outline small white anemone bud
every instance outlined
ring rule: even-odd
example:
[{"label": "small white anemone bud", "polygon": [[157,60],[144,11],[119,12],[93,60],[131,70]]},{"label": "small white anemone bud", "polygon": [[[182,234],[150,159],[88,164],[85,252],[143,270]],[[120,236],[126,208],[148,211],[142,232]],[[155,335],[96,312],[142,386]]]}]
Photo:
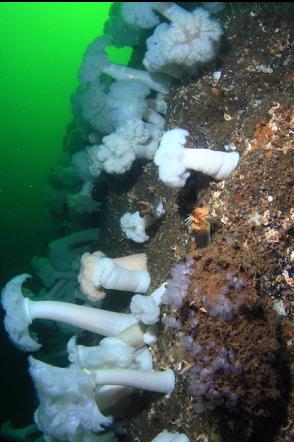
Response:
[{"label": "small white anemone bud", "polygon": [[161,286],[154,291],[151,295],[147,296],[137,294],[132,297],[130,307],[131,313],[141,322],[147,325],[151,325],[156,323],[159,321],[160,313],[160,307],[163,295],[166,290],[166,281]]},{"label": "small white anemone bud", "polygon": [[189,442],[189,439],[185,434],[176,432],[177,433],[171,433],[166,430],[164,430],[154,438],[151,442]]},{"label": "small white anemone bud", "polygon": [[149,236],[146,234],[145,230],[153,224],[162,217],[165,213],[165,208],[163,203],[160,200],[154,210],[151,214],[147,214],[142,216],[139,211],[132,213],[127,212],[120,218],[120,222],[121,228],[124,233],[128,239],[132,240],[138,243],[142,243],[149,240]]}]

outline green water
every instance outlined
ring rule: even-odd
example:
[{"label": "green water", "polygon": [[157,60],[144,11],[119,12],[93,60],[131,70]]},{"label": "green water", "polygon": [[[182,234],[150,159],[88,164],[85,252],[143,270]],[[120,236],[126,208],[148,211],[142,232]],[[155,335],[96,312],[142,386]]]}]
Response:
[{"label": "green water", "polygon": [[[1,287],[12,275],[30,271],[29,264],[32,256],[46,254],[48,240],[52,235],[50,218],[43,199],[44,188],[47,183],[49,169],[55,165],[62,150],[62,143],[66,128],[72,119],[70,97],[78,84],[77,73],[86,47],[96,37],[102,33],[105,20],[107,19],[111,3],[70,2],[36,3],[14,3],[2,2],[0,6],[0,101],[1,105],[0,144],[0,226],[1,268],[0,281]],[[1,398],[5,397],[5,409],[1,408],[1,422],[13,416],[15,425],[23,425],[30,421],[33,407],[33,388],[27,378],[26,354],[20,352],[9,343],[3,330],[1,321],[1,352],[3,356],[1,364],[1,378],[6,379],[5,383],[1,382]],[[130,48],[118,51],[110,48],[110,58],[115,62],[126,63],[130,55]]]},{"label": "green water", "polygon": [[[46,251],[47,240],[52,237],[50,218],[43,199],[44,188],[48,179],[48,172],[56,163],[62,148],[62,141],[68,124],[71,120],[71,111],[70,96],[77,86],[77,73],[86,47],[94,38],[103,33],[103,27],[109,13],[111,2],[94,3],[88,2],[16,3],[2,2],[0,6],[0,101],[1,105],[0,156],[0,239],[1,249],[6,251],[5,259],[1,259],[1,282],[14,274],[29,270],[28,265],[32,256]],[[118,49],[110,48],[109,53],[112,60],[121,63],[126,63],[130,54],[130,48]]]}]

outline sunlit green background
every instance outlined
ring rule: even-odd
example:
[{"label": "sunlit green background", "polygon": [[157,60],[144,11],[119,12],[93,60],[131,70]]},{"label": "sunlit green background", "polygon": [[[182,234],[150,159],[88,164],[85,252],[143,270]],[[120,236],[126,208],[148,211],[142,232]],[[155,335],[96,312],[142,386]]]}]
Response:
[{"label": "sunlit green background", "polygon": [[[97,36],[101,34],[111,6],[110,2],[95,3],[87,2],[36,2],[16,3],[2,2],[0,6],[0,110],[1,114],[0,133],[0,215],[1,273],[0,282],[9,275],[29,270],[28,265],[31,256],[45,252],[50,233],[50,221],[43,199],[43,193],[49,170],[57,162],[62,146],[62,141],[67,125],[71,120],[70,96],[77,85],[77,72],[87,45]],[[127,50],[110,50],[112,60],[124,63],[131,52],[128,47]]]},{"label": "sunlit green background", "polygon": [[[15,3],[1,2],[0,7],[0,216],[0,248],[1,252],[0,269],[0,290],[3,283],[15,274],[30,271],[29,264],[32,256],[45,254],[52,231],[50,227],[51,222],[43,200],[43,194],[50,168],[56,164],[62,148],[62,140],[71,117],[70,97],[77,85],[77,72],[87,45],[97,36],[101,34],[112,3],[70,2],[39,2]],[[12,417],[14,425],[19,426],[32,422],[33,404],[33,391],[27,372],[26,355],[15,348],[9,341],[2,324],[3,311],[0,315],[1,364],[0,373],[0,396],[2,400],[0,422]],[[110,50],[112,61],[125,63],[130,54],[130,48],[126,50]]]}]

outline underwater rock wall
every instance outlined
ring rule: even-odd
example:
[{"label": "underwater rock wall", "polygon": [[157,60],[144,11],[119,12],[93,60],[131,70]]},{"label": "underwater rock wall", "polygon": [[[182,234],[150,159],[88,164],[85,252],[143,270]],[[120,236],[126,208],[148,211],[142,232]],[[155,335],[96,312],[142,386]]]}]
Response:
[{"label": "underwater rock wall", "polygon": [[[158,178],[158,169],[153,163],[136,155],[132,150],[125,169],[113,174],[106,164],[112,150],[109,140],[116,138],[94,131],[79,121],[71,134],[73,145],[68,141],[64,163],[53,172],[50,185],[57,193],[51,201],[54,215],[63,234],[92,227],[99,228],[97,239],[74,245],[64,239],[74,257],[65,270],[78,275],[80,254],[100,249],[111,258],[141,252],[146,252],[151,279],[150,292],[168,279],[157,343],[149,348],[155,370],[173,369],[176,376],[176,388],[168,398],[150,392],[134,395],[123,419],[119,421],[125,430],[119,431],[119,440],[148,442],[164,429],[183,432],[193,441],[261,441],[265,440],[290,441],[294,431],[291,416],[294,405],[290,390],[293,344],[293,187],[293,67],[292,44],[289,37],[292,21],[290,4],[251,4],[228,4],[220,16],[225,30],[225,36],[218,56],[211,66],[201,66],[199,77],[187,76],[173,83],[165,97],[167,104],[165,129],[182,128],[190,132],[185,148],[195,149],[200,146],[212,150],[236,151],[241,153],[240,164],[230,177],[218,183],[200,173],[192,172],[185,186],[180,190],[166,187]],[[159,201],[163,201],[165,216],[147,229],[150,238],[145,243],[134,243],[122,233],[119,221],[123,213],[139,211],[141,215],[153,215]],[[102,305],[103,309],[129,310],[130,293],[108,292]],[[74,277],[74,302],[79,305],[90,303],[78,289]],[[97,88],[102,100],[110,91],[110,80]],[[97,335],[89,334],[80,339],[85,344],[97,344]],[[135,50],[133,61],[142,58],[142,46]],[[64,329],[63,343],[73,333],[72,329]],[[67,299],[67,287],[62,278],[62,298]],[[76,158],[71,165],[71,155],[83,151]],[[62,248],[57,248],[57,258],[62,258]],[[40,299],[47,299],[44,290],[39,295]],[[92,90],[85,83],[81,91]],[[91,186],[83,187],[88,178]],[[58,296],[49,286],[51,295]],[[115,129],[115,137],[122,134]],[[123,156],[126,151],[117,149]]]}]

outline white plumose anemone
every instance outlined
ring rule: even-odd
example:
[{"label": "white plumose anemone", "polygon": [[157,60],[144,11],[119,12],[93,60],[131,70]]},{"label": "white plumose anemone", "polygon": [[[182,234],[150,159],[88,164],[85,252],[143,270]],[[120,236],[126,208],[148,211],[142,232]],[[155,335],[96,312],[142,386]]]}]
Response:
[{"label": "white plumose anemone", "polygon": [[228,177],[235,169],[239,160],[239,154],[236,152],[229,152],[215,151],[200,148],[194,149],[184,147],[189,133],[188,131],[180,128],[176,128],[165,132],[161,140],[160,145],[154,157],[154,162],[159,168],[159,177],[167,186],[176,188],[183,187],[190,174],[189,170],[199,171],[218,180],[222,180]]}]

